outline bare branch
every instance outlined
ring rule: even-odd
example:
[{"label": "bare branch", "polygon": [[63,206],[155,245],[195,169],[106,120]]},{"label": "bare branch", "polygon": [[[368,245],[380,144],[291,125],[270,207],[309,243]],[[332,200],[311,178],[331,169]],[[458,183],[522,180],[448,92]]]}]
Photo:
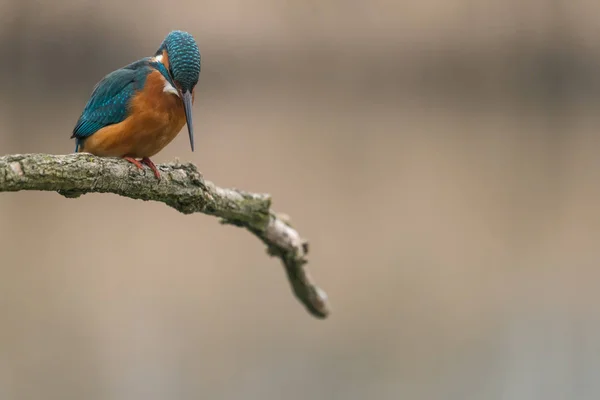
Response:
[{"label": "bare branch", "polygon": [[64,155],[33,154],[19,155],[0,156],[0,192],[12,192],[24,190],[55,191],[66,197],[75,198],[87,193],[111,193],[134,199],[162,202],[185,214],[198,212],[219,217],[223,223],[246,228],[266,244],[268,253],[281,259],[295,295],[315,317],[324,318],[330,313],[326,294],[314,284],[305,266],[307,262],[308,244],[289,223],[288,219],[271,211],[271,199],[269,195],[250,193],[235,189],[223,189],[202,178],[195,165],[174,163],[157,165],[163,178],[158,182],[149,169],[141,171],[126,161],[115,158],[101,158],[85,153]]}]

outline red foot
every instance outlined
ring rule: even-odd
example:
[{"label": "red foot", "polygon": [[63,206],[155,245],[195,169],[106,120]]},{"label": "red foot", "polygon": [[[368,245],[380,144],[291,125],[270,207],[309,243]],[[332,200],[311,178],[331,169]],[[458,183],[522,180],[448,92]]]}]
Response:
[{"label": "red foot", "polygon": [[131,157],[122,157],[126,160],[130,162],[135,165],[138,169],[143,169],[143,165],[138,161],[135,159]]},{"label": "red foot", "polygon": [[154,163],[147,157],[146,157],[141,160],[143,164],[145,164],[153,171],[156,178],[160,180],[161,178],[160,173]]},{"label": "red foot", "polygon": [[133,164],[139,169],[143,169],[143,167],[142,163],[147,165],[153,172],[156,178],[160,180],[161,177],[159,172],[157,168],[153,162],[148,158],[147,157],[142,159],[141,163],[134,158],[130,157],[123,157],[124,159]]}]

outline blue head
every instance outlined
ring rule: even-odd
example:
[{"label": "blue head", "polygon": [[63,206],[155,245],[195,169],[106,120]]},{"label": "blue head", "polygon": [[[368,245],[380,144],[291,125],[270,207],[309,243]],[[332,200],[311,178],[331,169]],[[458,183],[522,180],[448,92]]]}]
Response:
[{"label": "blue head", "polygon": [[191,111],[192,105],[192,93],[198,81],[201,67],[201,58],[199,49],[192,35],[186,32],[180,31],[172,31],[167,36],[156,53],[157,56],[161,55],[166,52],[168,59],[168,71],[183,101],[192,152],[194,149],[193,132],[192,115]]}]

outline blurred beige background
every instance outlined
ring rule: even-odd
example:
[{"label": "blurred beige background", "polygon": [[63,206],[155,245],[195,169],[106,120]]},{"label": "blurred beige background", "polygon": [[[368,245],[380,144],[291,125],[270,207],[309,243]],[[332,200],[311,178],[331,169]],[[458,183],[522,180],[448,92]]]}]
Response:
[{"label": "blurred beige background", "polygon": [[293,297],[281,267],[250,234],[203,215],[183,216],[161,204],[144,203],[109,195],[88,195],[73,201],[52,193],[21,192],[0,195],[0,400],[107,399],[441,399],[597,399],[600,395],[600,323],[598,286],[600,251],[600,6],[594,2],[571,0],[477,2],[472,0],[372,1],[326,1],[222,0],[157,2],[3,0],[0,4],[0,148],[2,153],[72,153],[71,131],[95,83],[106,73],[154,52],[170,29],[186,29],[196,36],[204,59],[194,110],[197,150],[191,154],[185,132],[154,160],[162,163],[178,158],[196,163],[205,176],[220,185],[273,194],[275,209],[287,213],[311,245],[310,272],[331,297],[334,312],[325,322],[311,318]]}]

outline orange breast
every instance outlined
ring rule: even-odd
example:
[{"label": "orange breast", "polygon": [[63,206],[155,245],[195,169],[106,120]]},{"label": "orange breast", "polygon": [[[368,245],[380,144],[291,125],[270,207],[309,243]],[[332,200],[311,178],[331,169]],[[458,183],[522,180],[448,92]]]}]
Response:
[{"label": "orange breast", "polygon": [[96,132],[85,141],[82,151],[91,153],[99,156],[132,157],[140,158],[153,156],[159,152],[172,141],[186,124],[185,113],[182,100],[175,94],[164,92],[165,80],[161,73],[156,70],[148,75],[144,89],[136,94],[130,104],[129,116],[121,123],[106,127]]}]

